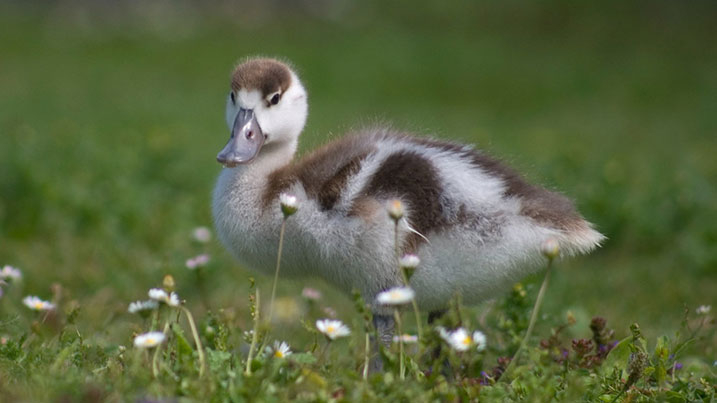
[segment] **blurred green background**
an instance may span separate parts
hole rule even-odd
[[[214,157],[228,137],[223,114],[231,69],[244,56],[262,54],[288,59],[296,66],[310,94],[310,117],[299,148],[303,152],[356,127],[381,121],[402,129],[470,143],[506,160],[531,180],[559,190],[576,200],[581,212],[610,238],[595,254],[560,263],[546,299],[545,315],[562,316],[570,309],[582,320],[601,314],[623,335],[628,324],[638,320],[648,335],[677,328],[685,306],[716,303],[717,268],[717,3],[710,1],[671,2],[478,1],[474,2],[358,1],[289,2],[277,0],[258,4],[169,2],[7,2],[0,4],[0,263],[20,267],[25,273],[22,293],[50,298],[52,284],[61,285],[63,301],[76,301],[83,307],[78,322],[82,331],[118,342],[128,341],[126,303],[141,298],[167,274],[175,275],[181,296],[199,308],[193,274],[184,267],[184,260],[205,250],[212,255],[206,284],[213,307],[233,307],[247,323],[248,276],[214,240],[206,247],[192,242],[192,228],[211,225],[210,193],[220,168]],[[280,282],[280,295],[297,297],[305,284],[328,293],[326,304],[349,316],[351,302],[314,278]],[[0,306],[14,304],[6,294]],[[262,287],[271,280],[258,275]]]

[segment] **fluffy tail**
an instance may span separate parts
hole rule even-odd
[[[582,220],[582,222],[573,229],[562,231],[558,239],[560,246],[561,252],[566,255],[576,255],[589,253],[598,247],[607,239],[605,236],[594,229],[592,224],[586,221]]]

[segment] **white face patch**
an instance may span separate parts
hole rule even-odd
[[[263,102],[261,94],[258,90],[247,91],[243,89],[238,90],[237,99],[238,103],[242,108],[247,109],[256,110],[258,106],[263,106]]]
[[[306,92],[297,77],[292,73],[291,84],[284,93],[275,92],[263,97],[260,91],[241,89],[234,94],[234,101],[232,100],[231,93],[227,96],[225,117],[228,129],[231,131],[239,109],[248,109],[253,111],[259,125],[267,138],[265,144],[280,142],[295,145],[306,121],[308,109]],[[276,104],[272,104],[272,99],[276,94],[280,95]]]

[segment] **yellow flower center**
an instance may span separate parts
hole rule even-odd
[[[37,301],[39,302],[35,302],[34,307],[36,310],[40,310],[43,309],[44,305],[43,302]]]
[[[282,351],[278,350],[276,350],[274,354],[275,357],[280,358],[284,358],[284,353]]]
[[[155,343],[155,339],[154,339],[150,337],[149,337],[145,340],[145,344],[153,344]]]
[[[470,336],[466,336],[462,341],[462,344],[465,345],[470,345],[472,340],[471,340]]]
[[[334,333],[335,331],[335,327],[333,325],[329,325],[326,330],[328,334],[329,333]]]

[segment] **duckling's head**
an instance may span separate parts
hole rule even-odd
[[[263,58],[252,58],[240,64],[232,73],[231,89],[226,102],[226,119],[230,134],[230,140],[217,156],[217,160],[227,167],[234,167],[240,164],[247,164],[260,157],[262,150],[277,149],[288,149],[291,154],[295,151],[298,138],[304,126],[308,111],[306,91],[295,73],[284,63],[273,59]]]

